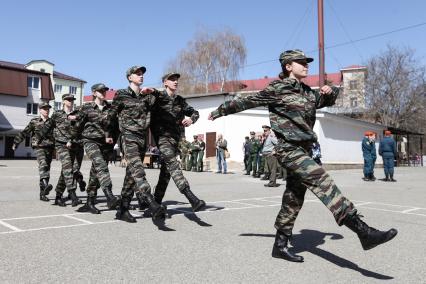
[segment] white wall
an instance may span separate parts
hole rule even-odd
[[[231,156],[230,161],[243,162],[243,153],[242,146],[245,136],[249,136],[249,131],[254,131],[258,133],[262,133],[262,125],[269,125],[269,114],[267,109],[252,109],[239,113],[219,118],[212,122],[207,119],[209,113],[216,108],[227,99],[223,96],[209,96],[211,97],[191,98],[187,99],[188,103],[200,112],[200,118],[196,123],[186,129],[186,134],[187,140],[192,141],[192,135],[210,132],[222,133],[227,141]],[[361,145],[364,132],[368,130],[382,135],[384,127],[379,125],[360,121],[331,114],[318,112],[317,119],[314,130],[318,137],[321,147],[323,159],[323,163],[350,164],[363,164]],[[378,150],[378,143],[381,137],[379,136],[376,143],[376,147]],[[377,163],[383,163],[378,155]]]
[[[376,140],[376,150],[378,150],[379,142],[382,134],[385,127],[352,119],[346,118],[324,113],[317,113],[317,121],[314,130],[317,133],[322,152],[322,160],[324,163],[335,164],[362,164],[363,160],[361,144],[365,131],[375,131],[379,136]],[[378,157],[376,163],[382,164],[382,160]]]

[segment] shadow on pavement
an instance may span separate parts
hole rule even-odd
[[[343,268],[351,269],[360,273],[365,276],[382,280],[388,280],[393,279],[393,277],[374,272],[360,267],[356,264],[348,260],[329,252],[317,247],[325,243],[325,238],[328,237],[332,240],[344,239],[342,235],[333,233],[324,233],[319,231],[304,229],[306,230],[301,230],[301,234],[294,234],[290,244],[295,247],[290,248],[290,251],[295,254],[306,251],[318,256],[330,262]],[[276,236],[271,234],[266,234],[244,233],[239,236],[268,237],[274,238]]]

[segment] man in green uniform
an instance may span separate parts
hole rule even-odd
[[[178,150],[178,144],[185,132],[185,128],[191,125],[197,121],[199,117],[199,112],[189,105],[183,97],[177,95],[178,81],[180,74],[176,73],[167,73],[162,78],[165,89],[163,92],[155,91],[156,101],[152,111],[152,123],[151,128],[154,138],[159,149],[162,163],[158,182],[155,188],[154,198],[157,202],[161,203],[165,194],[170,178],[172,178],[177,188],[189,201],[194,212],[201,210],[206,205],[204,201],[199,199],[191,190],[188,182],[183,173],[177,160]],[[194,163],[198,162],[195,158]]]
[[[50,174],[50,169],[54,148],[54,142],[53,131],[48,131],[44,137],[43,135],[41,142],[37,145],[36,137],[36,133],[39,133],[46,122],[50,120],[49,115],[49,111],[51,107],[48,102],[41,102],[39,105],[40,116],[32,119],[22,132],[19,133],[14,139],[12,149],[15,150],[18,146],[27,136],[31,136],[31,145],[36,154],[39,170],[40,181],[39,182],[40,192],[39,196],[41,201],[50,201],[46,196],[53,188],[51,184],[49,184]]]
[[[166,208],[155,201],[151,192],[151,188],[146,178],[143,162],[147,146],[146,139],[151,118],[150,112],[155,100],[155,96],[151,95],[152,89],[145,88],[141,88],[143,81],[143,76],[146,71],[145,66],[134,66],[127,69],[126,76],[129,82],[129,88],[118,90],[113,100],[111,108],[109,121],[114,121],[117,117],[121,136],[120,138],[121,142],[120,148],[127,162],[126,172],[121,193],[121,203],[117,211],[116,218],[128,222],[136,223],[136,219],[129,213],[130,203],[135,190],[137,198],[140,202],[146,204],[152,212],[152,219],[155,220],[165,218]],[[112,137],[109,131],[106,137]]]
[[[296,218],[302,207],[306,190],[311,190],[332,213],[338,225],[345,225],[357,234],[361,242],[363,249],[367,250],[390,240],[397,234],[397,230],[380,231],[370,227],[361,220],[353,203],[344,197],[328,173],[308,155],[313,142],[318,141],[313,129],[317,109],[333,105],[339,93],[339,88],[324,86],[315,91],[301,81],[308,74],[308,63],[314,61],[299,50],[289,50],[282,53],[279,59],[283,72],[279,78],[283,79],[273,81],[263,90],[255,94],[225,102],[209,115],[210,120],[248,109],[263,106],[268,106],[270,114],[270,125],[278,140],[274,150],[279,163],[288,170],[288,175],[286,189],[283,196],[281,209],[276,219],[275,226],[277,232],[271,256],[297,262],[303,262],[303,257],[294,254],[288,249],[288,245]]]
[[[249,141],[250,145],[250,154],[248,162],[248,166],[246,175],[250,175],[251,170],[252,172],[252,176],[256,178],[257,172],[257,164],[258,153],[261,145],[258,139],[256,139],[255,133],[256,132],[252,131],[250,133],[250,137]]]

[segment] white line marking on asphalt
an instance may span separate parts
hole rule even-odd
[[[92,215],[89,213],[73,213],[69,214],[60,214],[52,215],[34,216],[0,219],[0,224],[12,230],[5,232],[0,232],[0,235],[6,234],[26,232],[65,228],[102,224],[116,223],[121,221],[117,220],[94,222],[88,221],[74,216],[83,215]],[[274,207],[282,205],[280,203],[260,205],[256,205],[242,202],[239,201],[248,201],[252,200],[261,201],[274,202],[266,199],[281,198],[280,196],[272,197],[261,197],[222,201],[217,201],[207,202],[207,204],[224,203],[229,203],[245,205],[250,205],[236,208],[230,207],[225,207],[218,210],[210,210],[200,211],[195,213],[191,211],[181,210],[183,209],[170,208],[167,210],[173,210],[181,213],[174,216],[177,216],[187,214],[204,214],[216,212],[242,210],[246,209]],[[48,218],[51,217],[64,217],[82,222],[81,224],[66,225],[60,226],[52,226],[39,228],[25,229],[20,229],[5,222],[9,220],[22,220],[27,219]],[[368,209],[403,214],[426,217],[426,214],[412,213],[412,211],[426,209],[417,207],[382,203],[378,202],[358,201],[353,201],[359,206],[370,204],[371,205],[384,205],[398,207],[409,208],[403,211],[399,210],[392,210],[367,206],[363,206],[362,209]],[[304,203],[322,203],[317,199],[306,199]],[[103,211],[103,213],[116,213],[112,210],[110,211]],[[131,214],[136,217],[141,217],[143,215]],[[179,204],[174,206],[180,206]]]
[[[408,209],[401,212],[402,213],[407,213],[421,209],[422,208],[410,208],[412,209]]]
[[[228,201],[228,203],[240,204],[243,205],[255,207],[264,207],[261,205],[256,205],[248,203],[241,202],[237,201]]]
[[[95,223],[79,218],[75,217],[71,215],[63,215],[63,217],[64,217],[75,220],[82,222],[86,224],[93,224]]]
[[[0,224],[10,229],[14,232],[21,232],[22,230],[16,227],[5,222],[1,220],[0,219]]]
[[[363,202],[359,203],[356,203],[353,205],[357,206],[361,206],[369,204],[371,204],[371,202]]]

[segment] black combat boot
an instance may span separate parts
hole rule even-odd
[[[56,193],[55,202],[54,200],[54,205],[57,205],[61,207],[65,207],[66,206],[65,202],[62,197],[62,194],[60,193]]]
[[[54,188],[53,187],[50,183],[49,185],[49,180],[48,178],[44,178],[40,180],[40,186],[43,187],[43,193],[45,196],[49,195],[50,191]]]
[[[131,198],[126,196],[123,196],[120,201],[118,206],[117,207],[116,219],[125,221],[131,223],[136,223],[136,219],[131,215],[129,211]]]
[[[275,239],[275,244],[274,242],[272,253],[272,257],[277,258],[281,258],[289,261],[296,262],[303,262],[304,258],[301,256],[296,255],[290,252],[288,248],[288,244],[289,240],[291,237],[291,235],[287,235],[279,231],[277,231]]]
[[[114,196],[110,187],[106,188],[103,188],[103,191],[105,196],[107,200],[107,205],[108,209],[116,209],[117,205],[118,205],[119,199],[115,196]]]
[[[386,175],[384,180],[382,181],[387,181],[385,182],[390,181],[389,177],[390,176]]]
[[[46,182],[47,186],[50,186],[50,191],[52,187],[52,186],[53,185],[48,185],[47,181],[45,181],[46,179],[41,179],[40,182],[40,190],[39,197],[41,201],[49,201],[49,198],[47,198],[44,192],[45,192],[45,188],[46,188],[45,182]]]
[[[75,173],[74,172],[74,177],[75,179],[79,185],[80,191],[83,192],[86,190],[86,183],[83,178],[83,175],[79,171]]]
[[[164,219],[166,219],[167,211],[167,207],[163,205],[157,203],[151,193],[142,193],[142,198],[146,204],[148,204],[150,210],[152,215],[152,220],[154,221]]]
[[[372,174],[371,173],[369,177],[371,181],[375,181],[376,179],[376,178],[373,173]]]
[[[72,207],[75,207],[82,203],[82,202],[77,196],[75,190],[71,190],[73,191],[69,191],[69,198],[71,199],[72,203],[71,202]]]
[[[390,176],[390,180],[391,182],[395,182],[397,181],[393,178],[393,174],[391,175]]]
[[[382,244],[394,238],[397,234],[397,230],[393,228],[387,231],[379,231],[374,228],[370,227],[359,218],[364,217],[356,213],[351,215],[347,215],[343,221],[343,224],[358,235],[362,246],[364,250],[368,250],[373,248],[378,245]]]
[[[93,214],[99,214],[101,213],[100,210],[97,209],[94,204],[94,200],[97,198],[93,196],[88,196],[87,199],[86,204],[78,209],[77,211],[80,212],[89,212]]]
[[[143,199],[146,204],[148,204],[150,210],[152,214],[152,220],[157,221],[155,220],[165,219],[167,214],[167,207],[156,202],[154,198],[151,193],[143,193],[142,196]]]
[[[141,210],[145,210],[149,208],[149,204],[144,200],[142,193],[138,192],[137,194],[136,192],[136,196],[138,201],[139,209]]]
[[[206,206],[206,203],[202,200],[198,199],[190,189],[191,188],[187,187],[186,188],[182,190],[182,192],[188,200],[190,203],[192,207],[194,212],[196,212],[202,209]]]

